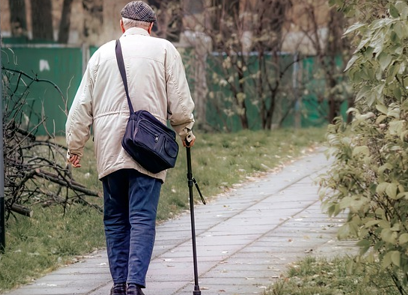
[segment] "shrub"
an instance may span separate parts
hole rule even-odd
[[[407,148],[408,132],[407,128],[408,110],[408,4],[404,1],[350,1],[336,0],[331,3],[336,4],[350,17],[354,18],[358,21],[347,30],[346,34],[355,36],[356,50],[346,68],[356,93],[356,108],[348,110],[353,114],[354,119],[350,126],[345,126],[340,118],[328,129],[329,154],[334,157],[334,164],[327,174],[322,177],[320,191],[323,204],[329,215],[336,215],[345,210],[349,211],[348,220],[339,231],[339,235],[343,237],[352,235],[358,238],[358,244],[361,248],[361,255],[366,254],[379,259],[382,267],[390,272],[394,282],[401,294],[408,294],[408,222],[407,218],[408,206],[408,159]]]

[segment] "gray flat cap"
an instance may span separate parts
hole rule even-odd
[[[155,22],[156,20],[155,12],[153,10],[149,5],[142,1],[132,1],[125,5],[121,11],[121,15],[122,17],[134,20],[146,22]]]

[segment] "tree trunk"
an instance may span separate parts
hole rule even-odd
[[[53,34],[52,9],[52,5],[51,0],[31,0],[31,13],[33,32],[33,39],[43,41],[54,41]]]
[[[246,130],[249,129],[249,124],[247,116],[247,112],[245,104],[245,102],[243,102],[241,108],[242,106],[243,114],[239,114],[239,116],[241,124],[242,129]]]
[[[59,28],[58,43],[64,43],[64,44],[68,43],[69,38],[70,24],[70,20],[73,0],[64,0],[63,5],[61,19]]]
[[[100,35],[103,23],[103,0],[82,0],[82,3],[84,11],[84,22],[83,33],[85,38],[89,40],[89,43],[94,45],[98,43],[99,35]]]
[[[245,95],[242,99],[238,99],[238,96],[237,98],[239,110],[239,114],[241,122],[242,128],[245,129],[249,129],[249,122],[247,114],[246,98]],[[245,60],[243,55],[242,54],[239,58],[239,63],[237,60],[236,69],[238,76],[238,81],[242,81],[244,80],[244,76],[243,67],[246,65]],[[245,89],[246,91],[245,84],[240,82],[238,88],[240,93],[245,94]]]
[[[336,98],[334,94],[330,94],[328,98],[329,109],[328,120],[329,123],[334,123],[334,119],[340,115],[340,108],[341,102],[337,101]],[[335,73],[333,72],[335,67],[334,62],[334,57],[331,58],[333,58],[332,62],[329,63],[329,65],[325,65],[333,70],[331,72],[327,72],[326,77],[328,81],[326,84],[328,88],[329,89],[333,89],[336,87],[337,83],[336,79],[334,76]]]
[[[11,33],[13,37],[22,37],[22,36],[26,37],[27,35],[27,31],[26,10],[25,1],[23,0],[9,0],[10,14],[10,21]]]
[[[254,40],[253,44],[259,55],[259,61],[260,67],[259,80],[265,84],[264,95],[259,95],[261,108],[262,128],[266,130],[272,129],[275,115],[280,115],[275,112],[278,105],[280,105],[279,98],[279,94],[281,90],[283,74],[290,68],[281,71],[280,66],[280,57],[278,53],[281,51],[283,39],[283,28],[287,11],[292,7],[292,1],[286,0],[260,0],[253,2],[257,4],[257,20],[254,24]],[[274,66],[267,65],[267,56],[262,52],[271,50]],[[275,74],[274,82],[271,82],[270,77]],[[271,36],[265,40],[264,36]]]
[[[332,8],[329,14],[329,23],[328,27],[329,33],[327,40],[326,57],[322,57],[322,66],[325,67],[326,77],[326,84],[330,90],[334,89],[339,82],[336,77],[338,73],[336,66],[336,56],[342,55],[342,50],[345,46],[343,38],[342,39],[344,21],[343,14]],[[333,123],[335,118],[340,115],[340,108],[342,101],[337,100],[334,94],[331,94],[329,98],[329,110],[328,119],[329,123]],[[324,59],[328,59],[328,62],[324,62]]]
[[[171,42],[180,42],[180,37],[182,25],[183,13],[181,4],[179,0],[166,1],[154,0],[149,0],[148,2],[151,7],[157,11],[157,21],[153,27],[153,31],[158,37],[163,38]]]
[[[258,52],[258,61],[257,59],[258,66],[260,73],[260,75],[258,75],[257,84],[257,95],[259,99],[260,103],[260,110],[261,124],[263,130],[267,129],[266,126],[266,101],[263,97],[264,93],[264,81],[263,77],[264,77],[262,73],[264,72],[264,61],[265,63],[263,47],[259,47],[257,50]]]
[[[195,107],[195,115],[197,123],[202,126],[206,124],[206,111],[208,87],[207,86],[206,68],[207,62],[207,55],[211,50],[211,39],[203,32],[205,28],[204,1],[189,0],[182,2],[183,6],[183,27],[185,28],[183,39],[187,41],[190,46],[194,49],[195,59],[193,64],[194,72],[194,91],[193,95],[195,99],[196,106]]]

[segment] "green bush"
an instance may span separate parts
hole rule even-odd
[[[343,211],[349,212],[348,219],[339,232],[340,237],[354,236],[358,238],[361,249],[361,255],[367,255],[379,260],[383,268],[391,273],[392,279],[402,295],[408,293],[408,222],[407,218],[408,206],[408,158],[407,149],[408,132],[407,128],[408,108],[408,4],[404,1],[382,1],[378,0],[366,1],[349,1],[337,0],[332,2],[338,5],[349,16],[358,21],[347,30],[346,34],[353,35],[356,42],[356,50],[346,69],[356,91],[355,108],[349,110],[355,117],[350,126],[345,126],[341,119],[329,127],[328,138],[330,147],[329,153],[335,160],[333,167],[321,180],[322,187],[320,192],[324,207],[330,215],[336,215]]]

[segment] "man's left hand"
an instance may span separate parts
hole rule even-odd
[[[78,155],[72,154],[71,154],[68,159],[68,162],[71,163],[74,168],[78,168],[81,167],[80,161],[80,157]]]

